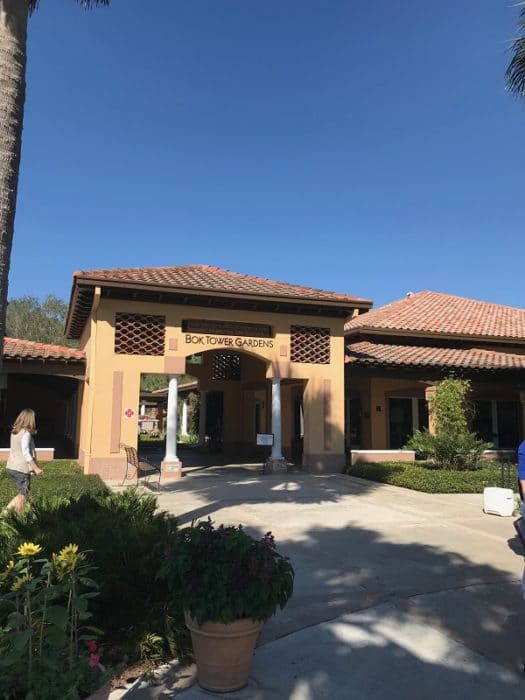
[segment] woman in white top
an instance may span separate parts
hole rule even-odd
[[[6,466],[7,471],[17,489],[17,495],[8,503],[7,508],[15,508],[18,512],[22,512],[29,496],[30,490],[30,474],[43,475],[43,470],[37,465],[35,446],[33,437],[36,432],[35,412],[31,409],[23,409],[16,419],[13,425],[10,438],[10,452]]]

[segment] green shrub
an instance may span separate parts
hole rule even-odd
[[[114,650],[135,657],[138,653],[138,645],[147,633],[156,633],[164,637],[166,655],[185,655],[189,647],[182,616],[182,611],[176,597],[169,593],[167,585],[155,580],[167,550],[175,548],[176,532],[176,519],[168,514],[156,512],[156,498],[149,494],[140,495],[133,488],[120,493],[94,497],[86,494],[69,501],[34,501],[32,507],[21,516],[11,513],[5,518],[0,533],[0,556],[5,562],[14,543],[27,540],[36,542],[51,551],[57,551],[70,542],[78,543],[81,549],[93,550],[93,564],[99,569],[100,595],[93,601],[92,608],[95,624],[103,629]]]
[[[488,486],[499,486],[516,489],[516,466],[509,463],[494,462],[486,460],[474,471],[461,471],[441,470],[433,464],[424,463],[390,462],[357,464],[347,468],[346,474],[381,483],[389,484],[414,490],[431,493],[482,493],[484,488]]]
[[[429,406],[435,428],[435,434],[431,434],[428,430],[418,430],[406,444],[406,448],[414,450],[424,458],[433,460],[438,467],[449,470],[463,470],[476,469],[484,450],[493,446],[481,440],[468,430],[468,414],[470,409],[467,397],[470,391],[470,381],[450,378],[440,382],[429,402]]]
[[[421,430],[416,432],[407,444],[407,448],[415,451],[426,459],[433,459],[438,467],[449,470],[470,470],[479,468],[481,456],[484,450],[489,448],[490,444],[479,440],[474,433],[456,433],[442,432],[433,436],[426,430]]]
[[[195,446],[198,444],[199,440],[199,436],[193,433],[186,435],[182,435],[179,437],[179,441],[182,445],[187,446]]]
[[[166,445],[166,441],[165,437],[152,437],[148,435],[140,435],[138,442],[138,451],[165,451]]]
[[[56,498],[68,499],[81,497],[84,493],[96,496],[108,494],[109,490],[98,475],[84,475],[78,463],[72,460],[54,460],[40,463],[45,472],[43,477],[32,477],[31,484],[32,493],[31,498],[33,502],[52,500]],[[5,463],[0,465],[0,508],[4,507],[16,494],[16,490],[6,470]]]

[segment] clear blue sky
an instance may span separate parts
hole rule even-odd
[[[84,12],[71,0],[44,0],[30,23],[28,82],[22,168],[10,281],[10,296],[55,294],[68,299],[74,269],[207,263],[240,272],[371,298],[377,306],[413,291],[429,289],[523,307],[524,263],[525,108],[505,91],[503,76],[509,57],[508,46],[517,29],[518,10],[505,0],[443,0],[439,3],[405,0],[115,0],[110,7]]]

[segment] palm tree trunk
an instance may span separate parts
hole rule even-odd
[[[20,162],[23,118],[25,95],[26,50],[28,15],[29,9],[28,0],[0,0],[0,373],[2,369],[8,287],[8,277],[13,236]]]

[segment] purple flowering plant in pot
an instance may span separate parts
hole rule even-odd
[[[228,692],[244,686],[248,680],[253,653],[259,632],[265,620],[274,615],[278,608],[283,609],[293,593],[294,570],[288,558],[277,552],[273,535],[269,531],[260,540],[250,536],[242,526],[217,527],[208,519],[179,530],[175,549],[167,555],[161,573],[184,608],[186,624],[190,631],[197,664],[197,680],[202,687],[217,692]]]

